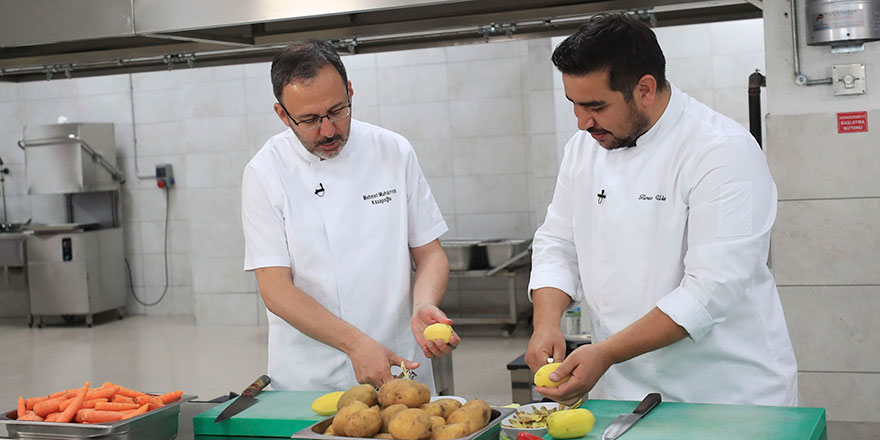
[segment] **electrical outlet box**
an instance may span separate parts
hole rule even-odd
[[[167,189],[174,185],[175,183],[173,168],[171,164],[156,164],[156,172],[157,186],[160,188]]]

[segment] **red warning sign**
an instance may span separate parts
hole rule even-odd
[[[867,119],[867,112],[865,111],[859,112],[837,113],[838,129],[838,133],[864,132],[868,132]]]

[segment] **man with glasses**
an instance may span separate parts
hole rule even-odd
[[[429,357],[447,355],[460,340],[455,334],[449,344],[425,340],[422,331],[433,322],[452,323],[438,307],[448,282],[448,262],[437,238],[448,230],[408,141],[395,133],[351,118],[353,89],[340,58],[330,43],[311,41],[289,45],[274,58],[271,69],[276,114],[289,129],[270,138],[244,169],[242,188],[242,219],[246,245],[244,270],[253,270],[269,314],[269,374],[276,389],[315,390],[343,390],[360,382],[379,386],[392,378],[391,366],[403,366],[416,372],[416,379],[434,389]],[[417,270],[411,290],[411,256]]]

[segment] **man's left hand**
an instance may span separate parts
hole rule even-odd
[[[453,323],[438,307],[431,304],[423,303],[415,304],[411,324],[413,334],[426,357],[441,357],[451,352],[460,342],[460,337],[453,331],[452,335],[448,344],[439,339],[432,341],[425,339],[424,334],[425,328],[434,323],[452,324]]]
[[[535,390],[541,394],[557,402],[567,405],[571,405],[581,398],[594,387],[596,383],[612,364],[611,356],[607,353],[602,344],[582,346],[573,351],[550,376],[550,380],[557,382],[570,375],[570,379],[556,387],[536,387]]]

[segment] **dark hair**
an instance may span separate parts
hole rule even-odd
[[[604,70],[609,72],[609,89],[622,93],[628,102],[632,97],[632,92],[641,77],[648,73],[656,79],[658,91],[666,88],[665,67],[665,58],[653,32],[647,25],[630,14],[618,13],[616,14],[600,14],[592,17],[572,35],[568,37],[556,47],[551,58],[558,70],[564,74],[582,76]]]
[[[296,80],[310,79],[317,76],[318,70],[328,65],[332,65],[339,73],[347,91],[348,81],[345,68],[335,48],[328,41],[309,40],[302,42],[295,42],[290,44],[275,55],[271,67],[271,77],[274,94],[277,100],[281,102],[282,91],[285,86]]]

